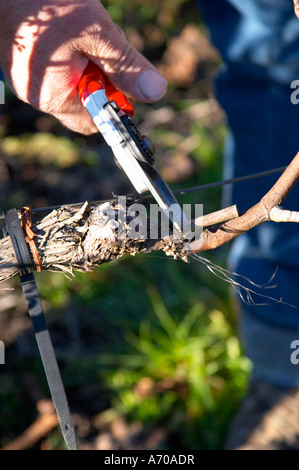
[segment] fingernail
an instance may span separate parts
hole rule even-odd
[[[163,97],[167,89],[167,81],[159,74],[151,69],[145,69],[139,77],[138,81],[138,85],[139,89],[146,99],[153,100],[157,100]]]

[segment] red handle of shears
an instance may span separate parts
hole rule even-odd
[[[117,104],[120,109],[131,116],[134,116],[134,110],[132,105],[126,96],[121,92],[114,87],[110,81],[100,70],[94,63],[90,62],[89,63],[84,71],[79,83],[78,88],[80,98],[83,104],[87,97],[97,90],[105,90],[107,97],[109,101],[113,101]]]

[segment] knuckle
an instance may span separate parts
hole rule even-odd
[[[109,55],[103,59],[103,66],[108,72],[115,73],[123,73],[129,71],[138,67],[136,62],[136,52],[128,43],[120,49],[115,49],[111,51]]]

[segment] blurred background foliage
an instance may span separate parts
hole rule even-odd
[[[244,356],[238,339],[235,306],[228,284],[219,279],[196,259],[187,264],[157,253],[150,255],[127,256],[88,274],[78,274],[71,280],[58,273],[41,272],[36,277],[81,445],[85,449],[220,449],[230,422],[246,389],[250,365]],[[130,42],[154,63],[169,81],[169,91],[162,101],[152,105],[136,104],[136,123],[150,136],[156,147],[157,164],[173,189],[184,188],[221,179],[223,146],[226,130],[225,116],[214,99],[212,81],[221,61],[216,51],[210,46],[206,31],[194,2],[189,0],[105,0],[104,4],[115,22],[123,28]],[[19,102],[8,89],[2,115],[0,150],[1,209],[26,205],[37,207],[99,199],[133,192],[125,177],[121,175],[100,136],[85,137],[70,132],[53,119]],[[0,337],[6,345],[6,365],[0,367],[0,446],[5,446],[18,437],[39,418],[41,397],[50,397],[18,279],[2,284],[0,308]],[[205,214],[221,207],[221,192],[216,189],[179,197],[181,203],[203,203]],[[22,446],[35,449],[64,449],[58,425],[42,433],[38,438]],[[228,247],[203,255],[224,267]]]

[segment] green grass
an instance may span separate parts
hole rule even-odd
[[[111,367],[102,375],[113,395],[113,407],[120,414],[132,420],[161,424],[165,426],[171,438],[179,445],[188,449],[216,449],[220,447],[236,404],[244,392],[250,367],[248,360],[242,355],[239,343],[225,315],[220,310],[210,309],[200,300],[181,314],[181,318],[177,319],[168,310],[156,286],[153,284],[148,286],[146,294],[151,304],[152,314],[156,317],[154,322],[148,316],[141,320],[138,333],[127,332],[126,337],[128,345],[122,354],[104,354],[99,357],[99,363]],[[152,391],[145,397],[138,393],[138,384],[143,384],[146,379]],[[170,388],[163,393],[155,392],[166,380]]]

